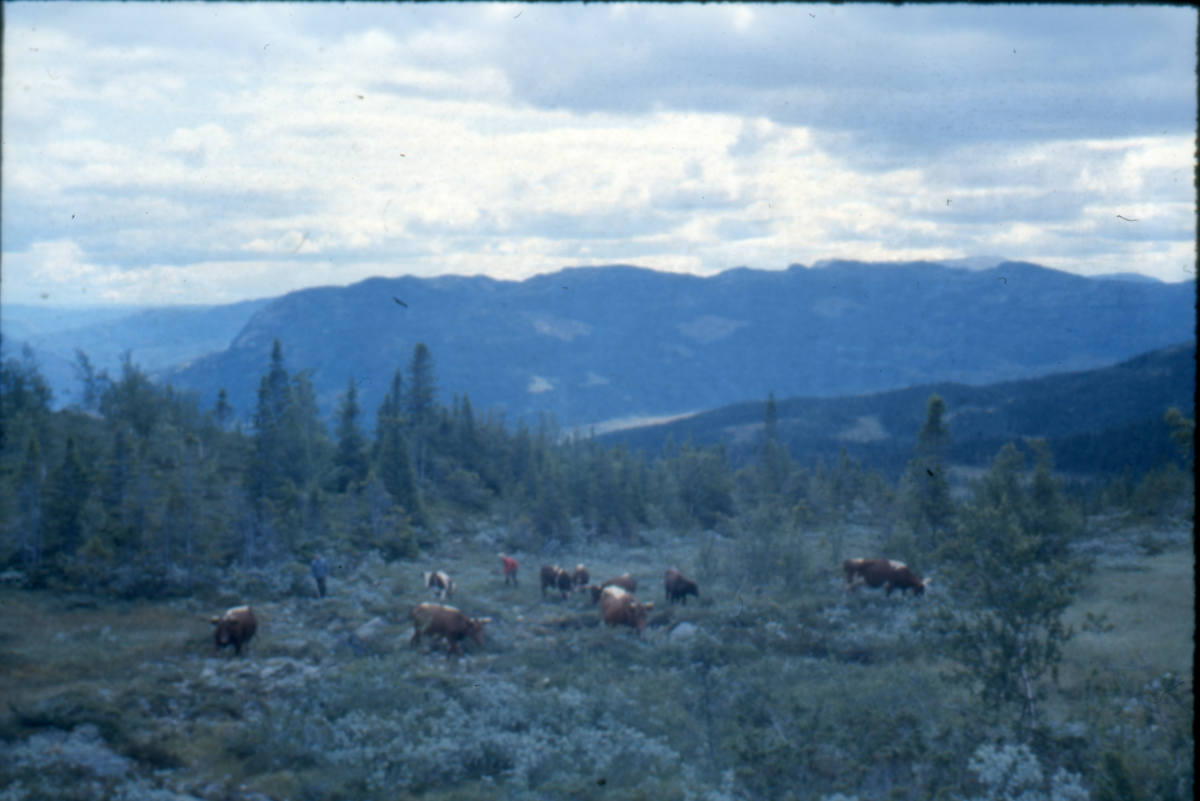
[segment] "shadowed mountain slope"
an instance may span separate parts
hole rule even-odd
[[[312,288],[277,298],[258,311],[228,348],[161,375],[181,387],[198,389],[211,404],[219,388],[227,388],[239,418],[249,413],[274,339],[281,339],[290,370],[310,369],[322,409],[332,410],[352,374],[359,383],[360,403],[370,411],[381,400],[393,370],[406,365],[417,341],[431,347],[441,388],[470,395],[475,408],[501,410],[512,420],[550,411],[564,425],[599,423],[612,418],[680,414],[767,395],[836,396],[863,393],[934,381],[984,383],[1107,365],[1194,336],[1194,285],[1093,280],[1024,263],[1006,263],[990,270],[969,271],[925,263],[885,264],[833,262],[816,269],[795,265],[784,271],[737,269],[706,278],[622,266],[570,269],[513,283],[482,277],[375,278],[347,287]]]
[[[1084,473],[1117,473],[1127,465],[1140,472],[1177,455],[1163,416],[1168,407],[1177,407],[1190,417],[1195,409],[1196,351],[1194,343],[1150,352],[1111,367],[980,386],[946,383],[927,384],[888,392],[841,398],[787,398],[777,400],[779,439],[801,463],[834,458],[841,449],[894,477],[913,456],[917,433],[925,419],[926,401],[934,392],[944,398],[953,441],[949,458],[956,463],[985,466],[1006,442],[1038,437],[1048,439],[1060,470]],[[631,448],[657,453],[670,435],[677,443],[688,439],[705,444],[725,441],[736,462],[745,458],[762,441],[765,401],[727,406],[670,423],[633,428],[598,437],[606,443],[626,442]]]

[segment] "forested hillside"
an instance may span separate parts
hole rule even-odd
[[[1190,414],[1194,407],[1196,379],[1196,351],[1194,343],[1148,352],[1114,366],[981,386],[936,383],[859,396],[838,398],[778,398],[778,437],[801,461],[833,460],[842,449],[895,479],[910,459],[929,395],[937,394],[948,403],[947,421],[954,432],[947,459],[960,465],[986,466],[1005,443],[1043,437],[1051,447],[1060,470],[1087,476],[1116,476],[1128,469],[1139,475],[1180,457],[1162,413],[1174,406]],[[631,428],[597,436],[603,442],[657,453],[668,437],[708,445],[724,442],[735,465],[749,461],[762,441],[765,398],[761,402],[736,404],[665,423]]]

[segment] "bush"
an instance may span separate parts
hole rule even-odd
[[[968,764],[968,770],[975,774],[984,792],[970,801],[1088,801],[1090,795],[1080,783],[1080,776],[1060,769],[1046,782],[1042,767],[1030,749],[1024,745],[1011,745],[999,746],[984,744],[975,751]]]

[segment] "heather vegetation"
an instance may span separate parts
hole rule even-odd
[[[0,604],[0,799],[391,799],[395,798],[912,799],[1187,799],[1194,793],[1192,410],[1162,410],[1180,457],[1142,475],[1063,481],[1044,442],[1015,440],[968,482],[949,460],[954,435],[945,401],[929,397],[910,463],[897,483],[848,457],[809,462],[780,443],[774,398],[768,400],[753,457],[734,465],[724,447],[671,441],[658,453],[634,452],[559,428],[551,418],[512,422],[438,386],[433,352],[419,344],[375,411],[360,407],[357,381],[349,376],[332,422],[319,415],[310,374],[289,366],[277,342],[245,424],[221,392],[214,408],[150,379],[127,355],[116,377],[97,370],[79,353],[80,404],[52,412],[50,393],[32,359],[7,358],[0,373]],[[597,581],[629,572],[643,601],[655,601],[644,635],[603,625],[587,593],[540,597],[537,568],[583,562]],[[467,641],[463,658],[436,644],[409,645],[411,608],[430,599],[420,573],[444,569],[459,586],[450,603],[488,622],[483,646]],[[861,588],[844,594],[841,560],[858,555],[901,560],[932,582],[921,597]],[[213,654],[209,616],[243,603],[257,610],[260,630],[242,658]],[[700,595],[685,606],[666,603],[661,578],[669,565],[698,582]],[[317,550],[330,562],[329,596],[318,600],[307,566]],[[500,573],[500,551],[520,560],[520,585],[507,585]]]

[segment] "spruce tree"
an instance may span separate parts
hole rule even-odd
[[[361,484],[365,481],[369,468],[369,462],[366,451],[366,444],[359,423],[361,412],[357,402],[357,392],[353,377],[351,377],[337,414],[337,447],[334,457],[336,475],[335,482],[338,493],[344,493],[351,484]]]
[[[24,564],[28,568],[35,569],[40,566],[43,553],[43,486],[45,475],[45,468],[39,439],[35,431],[30,431],[27,436],[18,479],[19,485],[19,505],[21,516],[19,531],[19,544]]]
[[[437,390],[431,353],[425,343],[418,343],[415,347],[409,366],[409,387],[404,399],[404,405],[408,420],[408,425],[411,432],[418,482],[423,485],[425,478],[435,418]]]
[[[254,454],[249,477],[249,489],[251,497],[258,501],[266,500],[277,492],[285,470],[284,420],[290,401],[289,377],[283,363],[283,354],[281,342],[277,338],[273,344],[270,364],[267,374],[262,377],[257,395],[257,403],[253,419],[254,430]]]
[[[901,521],[916,535],[918,545],[926,552],[936,548],[942,536],[952,528],[955,512],[944,462],[951,440],[950,430],[944,419],[946,404],[938,395],[934,394],[927,401],[926,420],[918,435],[916,449],[919,455],[909,465],[902,479]]]
[[[91,490],[90,478],[78,452],[74,436],[68,433],[62,464],[49,476],[45,513],[47,533],[50,545],[47,549],[47,556],[72,556],[83,543],[83,526],[82,511]]]
[[[222,387],[219,391],[217,400],[214,411],[214,416],[218,427],[222,430],[227,430],[228,423],[232,416],[233,410],[228,400],[226,389]]]
[[[411,448],[400,417],[394,413],[399,409],[396,395],[390,394],[379,409],[377,420],[376,473],[392,500],[402,508],[416,525],[423,525],[425,521],[413,464]],[[397,379],[392,387],[398,392],[399,384]]]
[[[409,387],[404,399],[406,412],[410,423],[416,431],[426,428],[431,424],[436,404],[437,389],[432,356],[428,347],[423,343],[418,343],[415,347],[409,366]]]

